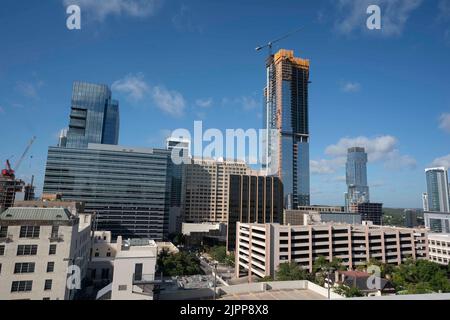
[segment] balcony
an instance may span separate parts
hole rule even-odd
[[[155,274],[133,274],[133,285],[134,285],[155,284],[164,282],[163,281],[163,279],[155,279]]]
[[[63,242],[64,240],[64,238],[62,234],[53,234],[49,237],[49,241],[52,242]]]

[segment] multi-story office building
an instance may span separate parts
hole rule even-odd
[[[429,256],[429,260],[438,263],[442,265],[448,266],[450,262],[450,234],[442,234],[428,233]]]
[[[367,181],[367,164],[368,158],[364,148],[358,147],[353,147],[348,149],[347,159],[346,166],[346,184],[347,182],[346,205],[347,209],[353,204],[363,203],[370,202],[369,189]]]
[[[332,224],[301,226],[285,226],[277,224],[250,224],[238,223],[237,228],[236,277],[255,275],[259,277],[274,276],[281,263],[292,262],[298,263],[303,268],[312,273],[314,262],[318,257],[323,256],[329,261],[335,258],[340,258],[344,266],[351,269],[366,264],[372,259],[391,264],[400,264],[408,258],[419,259],[428,259],[427,233],[425,229],[415,229],[360,225]]]
[[[61,194],[62,200],[85,202],[85,213],[96,213],[96,230],[110,230],[114,237],[121,235],[125,237],[139,237],[160,240],[167,236],[170,195],[169,161],[170,151],[158,149],[136,148],[98,144],[89,144],[87,148],[78,149],[49,147],[44,184],[44,193]]]
[[[75,215],[65,208],[54,208],[12,207],[0,214],[0,300],[20,300],[24,299],[41,300],[66,300],[74,298],[76,291],[76,281],[72,282],[67,278],[72,275],[72,269],[69,273],[68,267],[74,265],[78,266],[79,273],[74,269],[74,277],[79,277],[80,281],[85,279],[89,258],[91,239],[91,215],[79,213]],[[68,282],[74,286],[67,286]]]
[[[406,209],[404,210],[405,218],[405,227],[412,228],[417,227],[418,225],[417,215],[417,211],[412,209]]]
[[[436,233],[450,233],[450,213],[446,212],[424,212],[425,227]]]
[[[188,163],[190,160],[190,140],[173,137],[169,137],[166,141],[166,148],[171,152],[170,157],[171,158],[170,162],[171,191],[169,214],[169,222],[168,233],[177,233],[181,232],[181,225],[182,221],[181,212],[182,177],[183,167],[184,163]]]
[[[267,62],[267,85],[265,89],[265,100],[264,127],[267,131],[265,156],[266,166],[270,171],[281,178],[284,189],[284,207],[290,209],[297,209],[297,205],[310,205],[309,139],[308,92],[310,66],[309,61],[295,57],[293,51],[281,49],[276,54],[270,56]]]
[[[81,82],[74,82],[72,94],[69,127],[66,138],[59,140],[65,144],[60,147],[75,148],[86,148],[89,143],[106,144],[118,144],[119,130],[119,102],[111,99],[111,92],[108,86]]]
[[[17,179],[13,176],[4,176],[0,174],[0,213],[5,210],[13,206],[14,202],[16,198],[16,194],[22,192],[25,186],[25,182],[19,179]]]
[[[443,167],[439,167],[435,168],[428,168],[425,170],[426,174],[427,187],[428,203],[428,211],[439,212],[450,212],[449,205],[450,207],[449,198],[449,190],[448,175],[447,168]]]
[[[319,212],[315,211],[295,210],[284,210],[283,217],[283,225],[305,225],[325,223],[332,222],[338,223],[357,224],[362,224],[361,215],[358,213],[336,212]]]
[[[361,220],[364,221],[369,221],[376,225],[382,225],[383,208],[382,210],[383,204],[381,203],[370,203],[366,202],[368,203],[357,203],[351,204],[349,208],[349,212],[355,213],[359,213],[361,216]]]
[[[229,208],[227,238],[227,251],[236,251],[236,226],[237,222],[252,223],[281,223],[283,210],[283,186],[279,177],[261,176],[253,174],[247,175],[230,175],[229,194]]]
[[[183,166],[182,209],[183,222],[193,223],[212,222],[227,222],[229,209],[229,184],[230,174],[248,174],[251,170],[243,161],[225,160],[199,159],[194,158],[191,163]]]

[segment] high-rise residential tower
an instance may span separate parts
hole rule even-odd
[[[264,92],[265,96],[264,128],[268,131],[265,154],[266,169],[270,169],[270,174],[276,175],[281,178],[284,188],[284,208],[295,209],[300,205],[310,205],[309,141],[308,96],[309,74],[310,67],[309,60],[294,57],[294,51],[281,49],[276,54],[270,56],[267,62],[267,85]]]
[[[111,99],[111,91],[106,85],[94,84],[83,82],[74,82],[72,94],[69,127],[67,134],[66,143],[66,148],[87,148],[88,143],[106,144],[117,145],[119,134],[119,102]]]
[[[428,168],[425,170],[426,176],[427,185],[428,203],[428,210],[435,212],[450,212],[449,205],[450,207],[449,198],[449,192],[448,175],[447,168],[443,167],[439,167],[435,168]]]
[[[364,148],[358,147],[353,147],[348,149],[347,159],[346,166],[346,180],[348,191],[346,194],[346,205],[348,209],[352,204],[365,203],[370,202],[369,191],[367,180],[367,164],[368,158]]]

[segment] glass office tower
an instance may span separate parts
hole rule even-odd
[[[86,148],[89,143],[118,144],[119,130],[119,102],[111,99],[111,92],[108,86],[83,82],[74,82],[72,93],[70,118],[66,146],[68,148]]]
[[[447,168],[443,167],[439,167],[435,168],[429,168],[425,170],[426,174],[427,188],[427,206],[429,211],[438,212],[450,212],[449,205],[450,207],[449,198],[449,192],[448,175]]]
[[[270,56],[267,62],[267,85],[265,89],[265,100],[264,127],[268,132],[266,143],[265,158],[267,162],[265,169],[270,168],[271,173],[280,177],[284,187],[284,207],[288,209],[295,209],[300,205],[310,205],[309,138],[308,99],[309,73],[309,61],[295,57],[293,51],[281,49],[274,55]]]
[[[49,147],[43,192],[51,194],[61,194],[63,200],[85,202],[85,212],[96,214],[96,230],[111,230],[114,237],[120,236],[133,238],[137,237],[158,240],[166,238],[168,232],[170,195],[170,176],[169,172],[170,150],[133,148],[119,146],[96,144],[89,144],[88,148],[77,149],[71,148]]]
[[[369,189],[367,181],[367,167],[368,157],[366,152],[364,148],[358,147],[348,148],[346,167],[346,180],[348,191],[346,195],[346,203],[347,209],[351,204],[366,203],[370,202]]]

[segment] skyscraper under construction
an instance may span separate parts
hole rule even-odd
[[[264,92],[265,96],[264,128],[267,129],[265,157],[265,166],[269,173],[280,177],[283,183],[284,191],[284,207],[288,209],[295,209],[300,205],[310,205],[309,141],[308,96],[310,61],[295,57],[293,51],[281,49],[275,54],[270,56],[267,61],[267,85]]]

